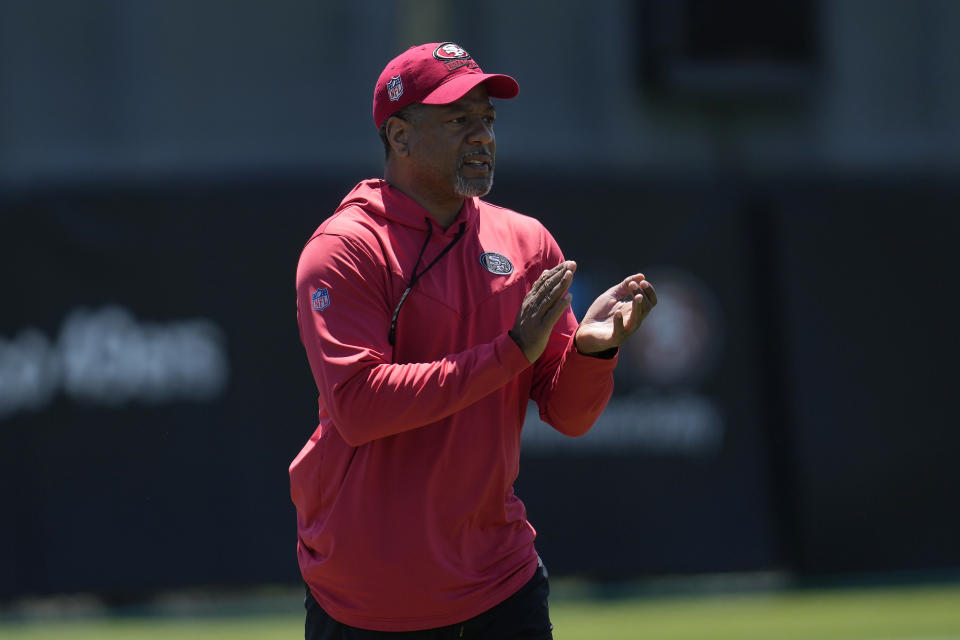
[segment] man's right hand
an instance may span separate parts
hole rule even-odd
[[[574,261],[564,261],[551,269],[544,271],[524,298],[513,327],[509,333],[531,363],[535,361],[545,349],[552,329],[561,316],[570,305],[571,297],[568,290],[577,266]]]

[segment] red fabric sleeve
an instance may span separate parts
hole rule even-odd
[[[361,245],[343,236],[322,234],[308,242],[301,256],[297,272],[298,316],[301,336],[323,405],[343,440],[350,446],[359,446],[369,441],[393,435],[438,421],[468,406],[509,382],[529,365],[521,350],[505,332],[493,341],[432,362],[391,364],[392,350],[387,337],[393,310],[388,299],[390,276],[385,265]],[[326,288],[330,303],[323,310],[315,311],[311,304],[313,292]]]
[[[617,362],[617,356],[607,359],[588,356],[579,353],[575,348],[574,337],[579,324],[569,308],[556,324],[550,337],[545,351],[535,363],[531,398],[537,403],[541,419],[560,432],[573,437],[585,434],[593,425],[604,409],[612,394],[613,388],[612,374]],[[544,229],[546,255],[544,267],[549,268],[564,260],[562,253],[552,236]]]

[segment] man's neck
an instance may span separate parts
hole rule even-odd
[[[388,164],[383,178],[394,187],[402,192],[426,210],[439,225],[445,229],[451,226],[458,216],[466,199],[460,196],[448,197],[439,197],[424,190],[413,188],[412,181],[405,180],[395,172],[391,172]]]

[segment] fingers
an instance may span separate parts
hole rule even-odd
[[[635,274],[625,279],[613,288],[613,296],[622,301],[626,301],[639,295],[642,295],[647,304],[643,307],[648,313],[650,309],[657,304],[657,298],[655,290],[652,284],[646,280],[644,274]]]
[[[644,296],[647,299],[650,309],[657,304],[657,297],[654,286],[648,281],[644,281],[639,284]]]
[[[562,301],[569,296],[568,291],[573,279],[573,272],[569,270],[565,270],[553,276],[547,281],[541,293],[542,297],[539,310],[545,324],[552,326],[564,309],[561,309],[553,320],[550,319],[558,306],[565,308],[567,304],[561,304]]]
[[[644,279],[636,280],[637,276],[642,277],[642,273],[624,280],[621,286],[625,285],[629,293],[623,298],[623,302],[630,301],[631,305],[624,329],[624,336],[628,336],[637,330],[642,322],[657,303],[656,293],[652,284]]]
[[[567,270],[574,272],[576,269],[576,262],[572,261],[563,261],[554,267],[548,270],[544,270],[531,289],[531,293],[539,292],[549,282],[556,278],[558,274],[562,276],[563,272]]]
[[[643,282],[638,285],[637,292],[634,297],[634,312],[638,312],[637,321],[634,330],[638,327],[640,323],[650,312],[657,303],[656,293],[653,286],[648,282]]]
[[[614,328],[613,335],[616,337],[624,335],[626,331],[622,312],[618,310],[614,312],[613,321]]]
[[[633,297],[628,324],[624,329],[624,336],[630,335],[638,329],[647,312],[644,308],[646,302],[645,298],[642,294],[638,293]]]
[[[543,272],[525,296],[510,334],[530,362],[534,361],[542,354],[554,325],[568,308],[572,299],[568,292],[577,263],[565,260],[553,268]]]
[[[554,303],[544,317],[543,322],[544,326],[549,327],[551,330],[555,324],[570,305],[573,297],[568,293],[567,293]]]
[[[618,299],[623,300],[633,295],[636,290],[636,286],[645,281],[645,276],[641,272],[627,277],[612,288],[613,294]]]
[[[573,273],[576,268],[576,263],[572,261],[565,261],[550,269],[543,272],[528,294],[528,301],[535,314],[544,315],[548,313],[556,302],[565,294],[572,281]]]

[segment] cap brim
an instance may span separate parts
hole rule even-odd
[[[464,96],[480,84],[485,84],[490,98],[509,99],[516,97],[519,92],[519,86],[516,80],[510,76],[501,74],[466,73],[454,77],[442,84],[420,101],[425,104],[441,105],[455,102]]]

